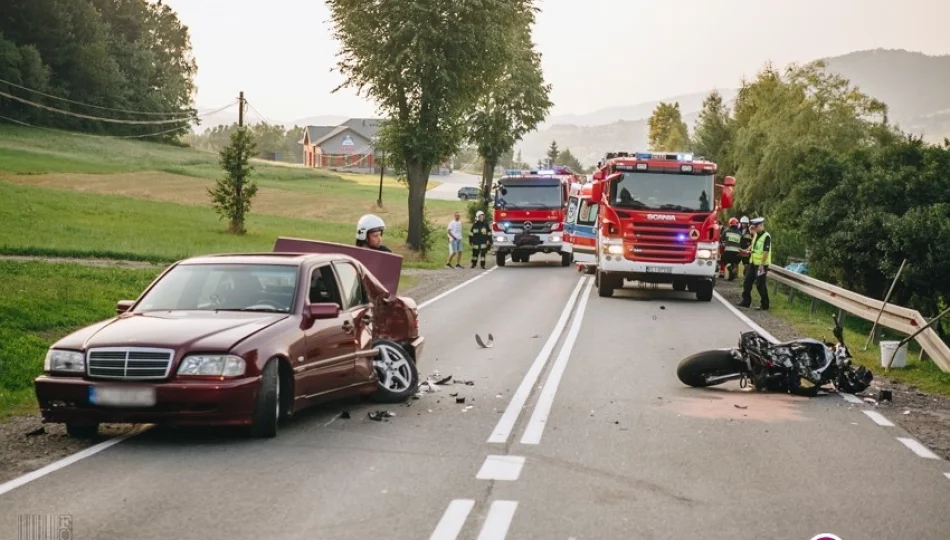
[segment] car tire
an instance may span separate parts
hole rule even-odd
[[[371,401],[382,403],[403,403],[418,391],[419,377],[415,361],[406,349],[397,342],[386,339],[381,339],[374,342],[373,347],[380,349],[380,355],[373,358],[373,365],[378,379],[376,391],[368,396]],[[403,379],[407,383],[401,383],[398,379]]]
[[[277,359],[273,359],[268,362],[263,371],[256,399],[251,425],[249,431],[251,436],[257,438],[274,438],[277,434],[279,418],[281,414],[279,364]]]
[[[496,255],[496,265],[499,266],[504,267],[506,262],[507,255],[506,254],[501,252],[497,252]]]
[[[98,437],[99,423],[88,424],[66,423],[66,430],[68,435],[73,438],[80,439],[93,439]]]

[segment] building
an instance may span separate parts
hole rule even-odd
[[[380,153],[374,147],[381,120],[368,118],[353,118],[338,126],[306,126],[301,143],[303,147],[303,164],[310,167],[337,169],[360,173],[378,173]],[[433,169],[434,174],[451,172],[451,160],[447,158],[442,165]]]
[[[310,167],[331,168],[344,168],[351,171],[368,173],[378,171],[379,156],[375,149],[374,144],[379,127],[379,119],[356,118],[348,120],[339,126],[306,126],[303,141],[303,164]]]

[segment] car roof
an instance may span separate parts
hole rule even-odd
[[[298,266],[306,262],[313,262],[317,263],[343,259],[352,260],[352,258],[344,254],[321,254],[274,252],[260,253],[215,254],[193,257],[180,261],[180,265],[226,264],[275,265]]]

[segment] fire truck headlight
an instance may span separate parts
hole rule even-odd
[[[550,238],[550,242],[555,243],[563,241],[560,235],[552,235]]]
[[[611,254],[623,254],[623,246],[621,245],[611,245],[607,247],[607,252]]]
[[[506,240],[505,236],[500,235],[495,237],[495,241],[501,243],[505,242]]]
[[[704,259],[709,259],[713,258],[713,254],[714,255],[712,251],[707,249],[702,249],[697,251],[697,258]]]

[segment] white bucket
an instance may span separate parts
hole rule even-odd
[[[889,360],[894,351],[900,343],[899,341],[880,341],[881,362],[881,366],[886,367]],[[907,344],[898,349],[890,368],[900,368],[906,366],[907,350]]]

